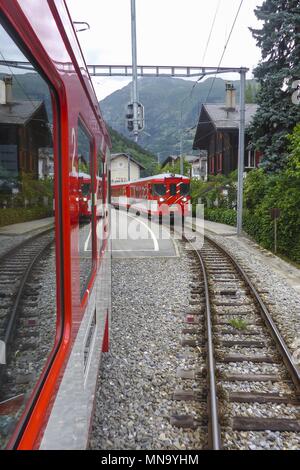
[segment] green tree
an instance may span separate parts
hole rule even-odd
[[[159,166],[155,167],[158,171],[160,167],[160,171],[157,173],[166,173],[181,174],[180,167],[180,161],[179,159],[173,164],[168,164],[163,167]],[[184,162],[184,169],[183,174],[186,176],[190,176],[191,166],[185,159]]]
[[[247,82],[245,93],[245,102],[248,104],[256,103],[257,101],[258,85],[257,83],[253,82]]]
[[[300,9],[299,0],[265,0],[263,4],[255,9],[256,17],[264,23],[261,29],[250,29],[261,51],[262,59],[254,72],[260,87],[257,97],[259,108],[254,118],[250,131],[252,143],[254,148],[263,152],[262,167],[269,172],[278,171],[285,167],[288,156],[288,148],[289,144],[287,136],[300,120],[300,106],[294,105],[291,98],[294,92],[293,83],[300,78]],[[283,88],[284,82],[286,86]]]

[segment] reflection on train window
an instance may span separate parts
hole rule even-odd
[[[180,186],[180,194],[184,196],[185,196],[189,195],[190,191],[190,185],[185,183],[182,183]]]
[[[162,196],[164,196],[166,193],[166,186],[163,184],[154,184],[153,187],[153,195]]]
[[[90,184],[84,184],[86,183],[82,184],[81,189],[83,197],[84,196],[88,196],[90,193]]]
[[[83,295],[86,289],[88,281],[90,277],[92,269],[92,256],[93,242],[92,229],[93,199],[92,168],[91,147],[91,143],[90,139],[81,123],[79,121],[78,130],[78,147],[79,201],[79,237],[80,289],[81,295]]]
[[[54,228],[54,183],[53,114],[51,96],[49,86],[36,69],[28,71],[4,65],[6,60],[28,61],[0,23],[0,54],[2,62],[0,69],[0,261],[0,448],[5,448],[15,429],[53,347],[56,330],[56,274]]]
[[[97,166],[96,195],[97,199],[96,206],[97,231],[98,246],[100,250],[102,247],[104,227],[104,214],[105,210],[104,205],[104,197],[105,177],[103,169],[104,169],[103,156],[100,150],[97,156]]]
[[[175,196],[176,194],[176,184],[170,184],[170,194],[171,196]]]

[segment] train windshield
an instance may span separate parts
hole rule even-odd
[[[153,187],[153,195],[162,196],[164,196],[166,193],[166,185],[164,184],[154,184]]]
[[[170,195],[172,196],[176,196],[176,184],[170,184]]]
[[[189,195],[190,191],[190,184],[184,183],[183,182],[180,186],[180,194],[184,196],[185,196]]]
[[[85,183],[81,185],[82,195],[84,196],[88,196],[90,192],[90,185],[89,183]]]

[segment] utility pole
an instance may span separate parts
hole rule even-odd
[[[130,170],[130,155],[128,152],[127,154],[128,170],[128,180],[129,182],[131,177]]]
[[[238,165],[238,179],[237,202],[237,236],[241,236],[242,232],[243,214],[243,180],[244,166],[245,144],[245,91],[246,75],[247,69],[241,67],[240,72],[240,114],[239,137],[239,142]]]
[[[132,92],[133,114],[133,129],[134,139],[136,143],[138,140],[138,135],[139,131],[138,124],[138,88],[137,84],[138,80],[137,69],[137,58],[136,35],[136,15],[135,0],[131,0],[131,31],[132,53]]]
[[[181,128],[181,132],[180,147],[180,174],[183,175],[184,173],[184,168],[183,151],[183,133]]]

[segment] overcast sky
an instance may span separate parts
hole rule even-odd
[[[219,62],[239,5],[241,0],[136,0],[137,28],[137,60],[139,65],[194,65],[217,66]],[[86,59],[87,64],[110,64],[120,65],[131,64],[131,31],[130,0],[66,0],[68,5],[73,21],[87,21],[90,25],[90,30],[77,33]],[[260,58],[260,51],[257,47],[248,27],[260,27],[253,11],[256,5],[261,5],[264,0],[244,0],[239,16],[221,65],[233,67],[245,66],[251,69],[256,65]],[[99,99],[103,98],[117,89],[126,85],[130,80],[123,78],[109,78],[95,77],[93,81]],[[205,58],[204,57],[205,48],[216,10],[219,4],[219,10]]]

